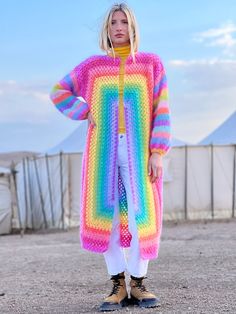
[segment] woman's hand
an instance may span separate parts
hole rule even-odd
[[[88,115],[87,118],[88,116],[89,126],[90,124],[96,127],[96,125],[95,121],[92,116],[91,112],[88,112]]]
[[[156,181],[161,176],[163,169],[162,161],[162,157],[160,154],[156,153],[152,153],[149,159],[148,166],[148,175],[152,177],[150,178],[152,183]]]

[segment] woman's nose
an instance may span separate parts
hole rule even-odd
[[[122,30],[122,25],[121,24],[117,24],[117,29],[118,31]]]

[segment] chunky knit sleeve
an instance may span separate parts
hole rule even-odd
[[[63,114],[69,118],[75,120],[83,120],[87,119],[87,114],[89,110],[89,106],[84,100],[84,99],[80,97],[80,78],[79,76],[81,71],[78,65],[75,69],[74,69],[56,84],[53,88],[50,94],[50,97],[56,108]]]
[[[168,102],[168,91],[166,75],[164,67],[162,63],[159,58],[155,58],[154,67],[154,80],[153,103],[153,114],[151,135],[150,142],[150,149],[151,153],[156,152],[161,155],[165,155],[169,151],[171,147],[171,139],[170,116],[170,110]]]

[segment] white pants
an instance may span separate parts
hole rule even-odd
[[[126,134],[119,134],[118,136],[119,140],[118,145],[118,159],[116,171],[116,174],[118,174],[118,166],[120,169],[120,173],[123,183],[125,187],[128,205],[128,219],[129,231],[132,236],[130,247],[128,253],[128,259],[125,254],[124,248],[120,247],[119,214],[118,189],[116,189],[115,204],[116,204],[115,209],[114,215],[111,235],[108,250],[104,253],[103,253],[107,267],[109,275],[115,275],[119,273],[124,271],[128,271],[130,275],[137,277],[141,277],[146,275],[147,271],[148,265],[149,260],[145,260],[140,257],[139,243],[138,238],[137,227],[135,219],[134,210],[132,204],[132,198],[130,184],[128,163],[127,148],[127,143]],[[118,186],[118,182],[116,182],[116,186]],[[115,176],[118,178],[118,175]]]

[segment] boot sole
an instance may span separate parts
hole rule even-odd
[[[129,305],[129,300],[127,296],[125,299],[124,299],[119,303],[114,303],[106,302],[102,303],[102,304],[99,308],[99,312],[113,311],[121,309],[123,307],[125,307]]]
[[[132,295],[130,295],[130,299],[129,300],[130,304],[135,305],[137,305],[142,308],[152,308],[157,307],[161,305],[159,299],[155,298],[151,299],[146,299],[140,300],[136,298]]]

